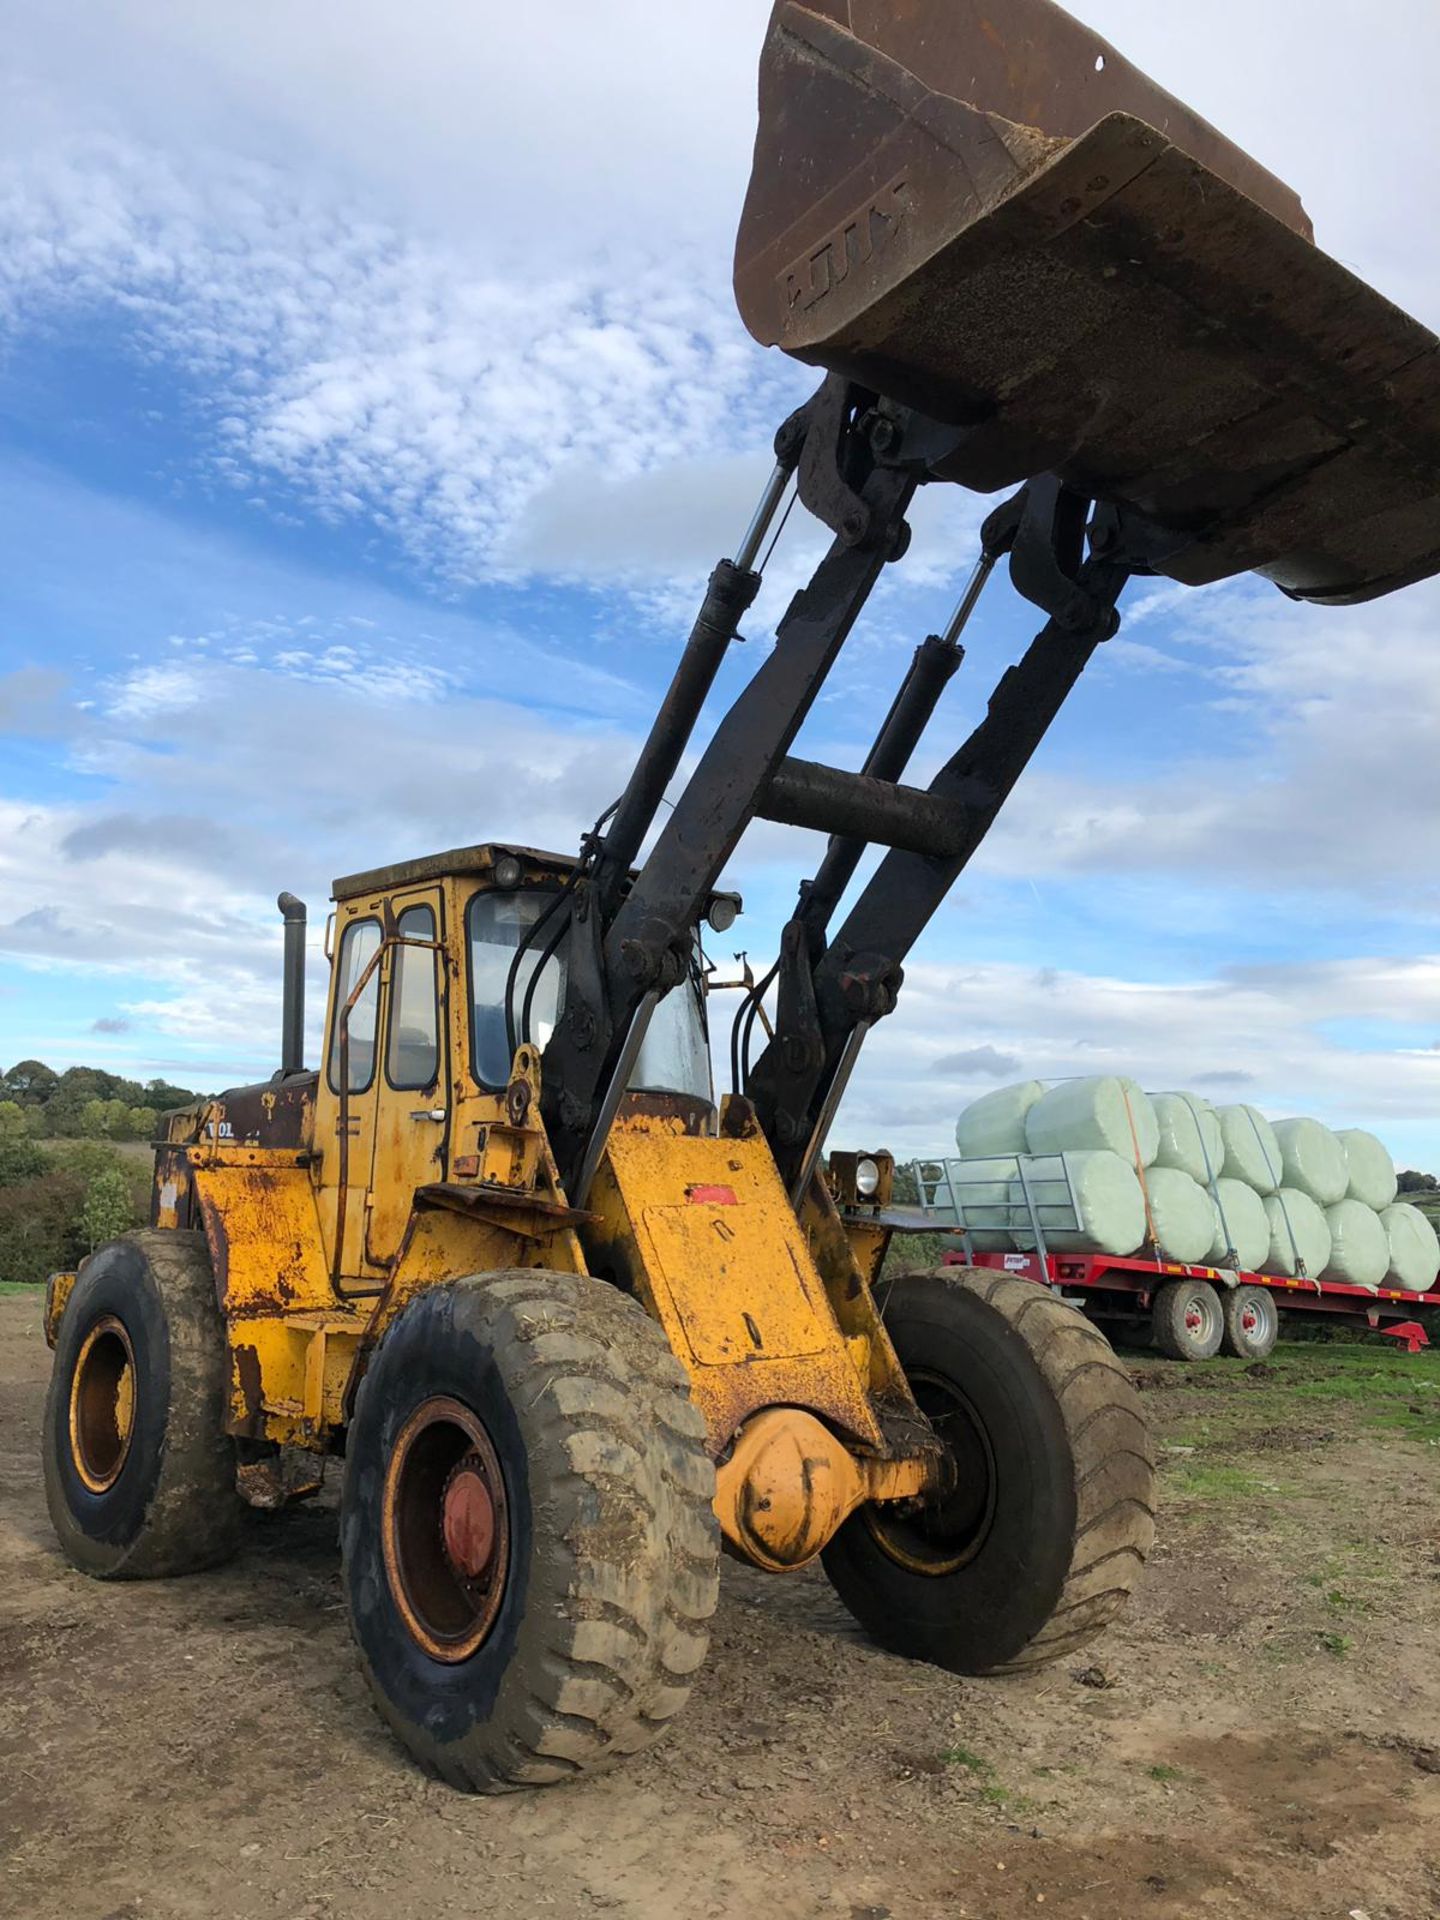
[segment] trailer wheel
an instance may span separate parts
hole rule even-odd
[[[224,1431],[229,1354],[209,1256],[202,1234],[178,1230],[140,1230],[101,1247],[84,1262],[61,1317],[44,1416],[42,1450],[47,1505],[57,1536],[72,1565],[95,1577],[113,1579],[159,1578],[193,1572],[225,1560],[237,1546],[245,1505],[236,1490],[235,1444]]]
[[[1252,1361],[1266,1359],[1276,1346],[1279,1329],[1278,1310],[1269,1289],[1259,1287],[1243,1286],[1226,1292],[1223,1299],[1224,1331],[1222,1345],[1225,1352],[1236,1357]]]
[[[1201,1361],[1214,1357],[1220,1350],[1225,1324],[1219,1294],[1210,1282],[1192,1279],[1169,1282],[1159,1289],[1154,1299],[1151,1317],[1152,1340],[1156,1349],[1171,1358],[1184,1361]]]
[[[1150,1438],[1134,1387],[1104,1337],[1076,1311],[1031,1281],[954,1267],[901,1277],[876,1289],[886,1326],[916,1398],[946,1444],[955,1467],[954,1491],[930,1505],[872,1503],[851,1516],[824,1552],[824,1567],[844,1604],[873,1638],[896,1653],[966,1674],[1024,1671],[1064,1656],[1106,1627],[1123,1608],[1140,1574],[1153,1537],[1154,1468]]]
[[[718,1589],[719,1535],[713,1512],[714,1470],[685,1376],[657,1324],[617,1289],[594,1277],[526,1269],[470,1278],[422,1292],[388,1329],[363,1381],[349,1430],[341,1525],[344,1582],[353,1631],[379,1712],[426,1769],[462,1790],[492,1792],[571,1779],[652,1744],[685,1703],[705,1655]]]

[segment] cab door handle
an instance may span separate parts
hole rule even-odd
[[[442,1107],[425,1109],[411,1110],[409,1117],[415,1120],[426,1120],[436,1123],[443,1123],[447,1116],[447,1110]]]

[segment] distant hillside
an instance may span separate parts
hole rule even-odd
[[[41,1061],[23,1060],[0,1075],[0,1139],[30,1138],[135,1140],[146,1141],[153,1139],[161,1113],[199,1098],[194,1091],[154,1078],[143,1083],[97,1068],[77,1066],[58,1073]]]
[[[1440,1232],[1440,1181],[1434,1175],[1413,1170],[1407,1170],[1398,1174],[1399,1197],[1421,1210]]]

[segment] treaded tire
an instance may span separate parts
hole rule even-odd
[[[1211,1282],[1187,1278],[1170,1282],[1160,1288],[1153,1301],[1151,1316],[1152,1341],[1155,1349],[1168,1357],[1183,1361],[1199,1361],[1211,1359],[1220,1351],[1225,1329],[1225,1319],[1219,1294]]]
[[[51,1521],[68,1559],[86,1574],[105,1579],[163,1578],[197,1571],[226,1560],[237,1548],[245,1504],[236,1491],[235,1442],[223,1431],[229,1372],[225,1329],[204,1236],[193,1231],[144,1229],[103,1245],[83,1263],[60,1322],[42,1432],[44,1483]],[[85,1484],[72,1447],[70,1421],[72,1383],[88,1334],[106,1318],[121,1322],[133,1353],[134,1413],[129,1445],[114,1483],[98,1493]]]
[[[1222,1349],[1229,1355],[1250,1361],[1263,1360],[1273,1352],[1279,1333],[1279,1311],[1273,1296],[1267,1288],[1242,1286],[1228,1290],[1222,1295],[1223,1330]]]
[[[900,1277],[876,1290],[887,1330],[922,1406],[933,1409],[937,1393],[965,1403],[955,1457],[968,1463],[955,1492],[973,1519],[953,1536],[961,1562],[949,1570],[918,1570],[895,1556],[922,1545],[919,1532],[878,1505],[852,1515],[824,1553],[824,1566],[842,1601],[873,1638],[894,1652],[967,1674],[1023,1672],[1067,1655],[1116,1619],[1139,1578],[1153,1538],[1154,1467],[1151,1443],[1135,1390],[1103,1336],[1077,1312],[1035,1283],[986,1271],[949,1268]],[[987,1473],[986,1502],[968,1492]],[[953,1438],[957,1428],[938,1419],[936,1431]]]
[[[362,1383],[348,1437],[341,1525],[344,1579],[353,1633],[380,1713],[420,1764],[458,1789],[491,1792],[567,1780],[649,1746],[683,1707],[708,1650],[709,1622],[718,1598],[719,1536],[713,1512],[714,1470],[686,1377],[658,1325],[615,1287],[594,1277],[520,1268],[428,1289],[406,1308],[385,1335]],[[458,1662],[437,1659],[410,1630],[392,1587],[383,1548],[386,1464],[414,1411],[439,1395],[461,1402],[481,1420],[503,1471],[510,1561],[494,1622],[476,1651]]]

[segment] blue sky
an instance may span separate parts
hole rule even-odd
[[[727,257],[746,178],[764,0],[740,0],[709,19],[632,0],[551,10],[559,29],[542,44],[519,17],[421,0],[407,7],[125,0],[105,10],[13,0],[0,119],[0,1063],[31,1054],[216,1085],[270,1070],[278,1027],[278,888],[323,904],[334,873],[488,835],[568,848],[621,785],[712,562],[734,544],[768,468],[768,439],[811,377],[748,343],[729,301]],[[913,962],[901,1010],[869,1043],[838,1138],[934,1151],[964,1101],[1007,1077],[1111,1070],[1379,1130],[1403,1158],[1440,1169],[1440,940],[1427,830],[1436,818],[1439,594],[1430,585],[1350,612],[1295,609],[1257,581],[1194,594],[1145,586]],[[1440,322],[1440,277],[1424,195],[1439,166],[1440,29],[1428,0],[1395,0],[1383,45],[1357,44],[1348,5],[1221,1],[1184,19],[1136,0],[1090,0],[1084,16],[1302,190],[1323,244],[1433,326]],[[912,553],[877,596],[807,732],[804,750],[855,765],[916,641],[941,623],[970,564],[982,502],[938,493],[922,501]],[[749,909],[718,957],[743,944],[763,963],[815,846],[807,836],[757,828],[733,865]],[[925,754],[936,764],[1029,635],[1025,611],[998,586],[985,603]],[[743,679],[821,543],[793,522],[706,723]]]

